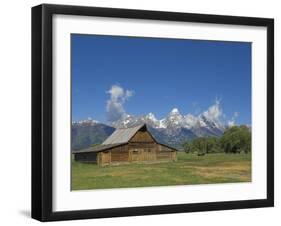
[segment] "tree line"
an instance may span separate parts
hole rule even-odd
[[[251,132],[249,128],[243,125],[241,126],[234,126],[226,129],[221,137],[202,137],[196,138],[192,140],[184,142],[182,145],[183,148],[186,153],[196,153],[199,155],[203,155],[211,153],[219,153],[223,152],[228,153],[240,153],[242,152],[247,153],[251,151]]]

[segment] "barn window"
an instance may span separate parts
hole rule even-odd
[[[133,153],[136,154],[138,153],[138,149],[133,149]]]

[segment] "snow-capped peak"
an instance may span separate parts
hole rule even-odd
[[[158,121],[153,113],[150,112],[146,117],[147,118],[153,121]]]
[[[117,128],[128,127],[137,125],[142,123],[146,123],[149,126],[156,129],[165,129],[173,133],[182,129],[187,129],[191,131],[195,134],[199,136],[206,134],[221,134],[225,127],[221,121],[220,122],[220,117],[223,115],[222,110],[220,107],[220,104],[217,100],[214,105],[210,106],[207,110],[198,115],[194,115],[190,114],[184,115],[181,114],[178,108],[173,108],[166,117],[159,120],[155,117],[155,115],[151,112],[144,116],[135,116],[127,115],[121,119],[113,123],[112,125]]]
[[[162,120],[161,121],[162,126],[166,128],[169,127],[169,128],[174,127],[181,127],[183,122],[183,116],[182,116],[177,108],[173,108],[171,112],[169,114],[167,118],[165,118]]]
[[[123,117],[122,121],[123,125],[127,125],[128,124],[133,120],[135,119],[133,119],[134,117],[128,114],[127,114]]]
[[[184,116],[184,127],[189,129],[195,126],[198,122],[198,118],[191,114],[188,114]]]
[[[79,125],[85,124],[89,124],[93,125],[99,123],[97,120],[94,120],[90,117],[88,117],[88,118],[84,120],[74,121],[73,120],[72,124],[81,124]]]
[[[169,113],[172,114],[180,114],[178,108],[173,108],[171,112]]]
[[[110,124],[116,128],[127,128],[145,123],[151,128],[158,129],[161,131],[165,130],[167,133],[174,134],[182,130],[186,131],[188,130],[197,136],[212,135],[221,135],[227,125],[222,122],[221,118],[223,114],[219,101],[217,101],[207,109],[200,114],[196,115],[190,114],[182,115],[177,107],[173,108],[167,115],[167,116],[159,120],[157,119],[155,115],[151,112],[146,115],[136,116],[125,113],[121,118]],[[98,123],[90,118],[89,119],[81,121],[74,123]]]

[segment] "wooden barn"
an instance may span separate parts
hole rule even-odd
[[[125,163],[142,162],[174,161],[176,161],[177,157],[177,151],[176,149],[160,143],[156,141],[147,128],[145,124],[134,127],[123,129],[119,129],[115,130],[113,134],[106,139],[101,145],[73,152],[76,161],[97,163],[99,165],[109,165]]]

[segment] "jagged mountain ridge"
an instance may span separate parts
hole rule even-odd
[[[158,120],[152,112],[144,116],[137,117],[137,116],[128,115],[110,125],[106,125],[92,119],[84,120],[72,123],[72,149],[80,149],[88,147],[92,144],[102,143],[105,139],[113,133],[116,128],[126,128],[139,125],[139,124],[146,123],[150,132],[159,142],[173,146],[180,149],[182,142],[188,140],[198,137],[209,136],[221,136],[226,127],[216,118],[209,117],[208,112],[204,112],[198,116],[194,116],[190,114],[185,115],[181,115],[178,109],[174,108],[165,119]]]
[[[205,112],[196,117],[190,114],[184,115],[180,114],[179,110],[175,107],[168,115],[167,117],[159,120],[155,117],[153,113],[149,113],[148,115],[144,116],[136,117],[138,116],[127,115],[117,121],[112,123],[112,126],[116,128],[126,128],[138,125],[142,123],[146,123],[150,127],[154,129],[162,131],[167,134],[174,134],[178,135],[178,131],[183,130],[187,131],[188,130],[193,133],[195,137],[208,136],[220,136],[223,132],[226,127],[216,118],[208,117],[208,112]]]

